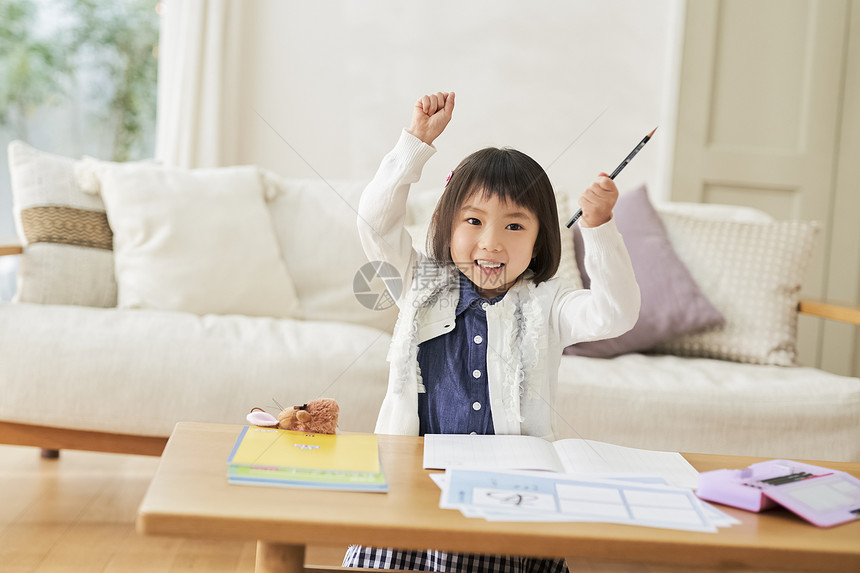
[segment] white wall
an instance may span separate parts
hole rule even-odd
[[[435,143],[440,152],[431,160],[417,189],[440,189],[445,176],[464,156],[484,146],[511,146],[530,154],[545,167],[556,186],[578,195],[600,170],[611,171],[652,127],[661,126],[654,139],[616,180],[622,192],[646,181],[655,197],[666,197],[674,120],[681,0],[548,1],[531,3],[503,1],[413,3],[390,0],[315,2],[255,1],[243,18],[246,41],[243,50],[242,104],[237,112],[241,125],[236,162],[259,164],[289,176],[369,179],[408,121],[415,98],[427,92],[456,90],[457,107],[447,131]],[[602,111],[607,110],[577,142],[563,152]]]

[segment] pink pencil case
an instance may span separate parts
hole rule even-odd
[[[699,475],[697,494],[700,498],[750,511],[758,512],[781,505],[819,527],[827,527],[860,519],[860,480],[844,472],[788,460],[770,460],[753,464],[743,470],[731,470],[727,469],[704,472]]]

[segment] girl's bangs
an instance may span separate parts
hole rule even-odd
[[[503,150],[493,149],[496,153],[487,161],[475,163],[464,181],[462,201],[464,203],[474,196],[484,196],[488,198],[494,198],[506,204],[513,204],[528,208],[533,212],[537,212],[536,197],[527,191],[537,183],[536,174],[529,169],[519,157],[512,156],[511,150]]]

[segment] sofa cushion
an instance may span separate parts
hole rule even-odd
[[[332,397],[340,403],[340,430],[372,432],[387,384],[388,367],[385,358],[391,337],[382,331],[355,325],[257,317],[205,315],[149,310],[102,309],[83,307],[0,303],[0,387],[4,393],[0,405],[0,420],[86,430],[167,437],[178,420],[243,424],[251,407],[261,407],[277,414],[273,399],[285,406],[301,404],[318,397]]]
[[[13,197],[13,208],[18,237],[25,249],[19,265],[16,301],[47,304],[64,304],[103,307],[116,307],[117,297],[112,246],[112,235],[101,198],[83,193],[76,182],[75,172],[76,160],[40,151],[20,141],[13,141],[7,146]]]
[[[774,222],[774,218],[767,213],[757,208],[739,205],[700,203],[674,201],[658,203],[655,207],[659,214],[669,213],[685,215],[708,220],[741,222],[764,223]]]
[[[397,308],[392,304],[384,308],[368,308],[356,298],[354,282],[360,269],[369,263],[359,240],[357,221],[357,209],[360,196],[367,182],[355,180],[290,179],[280,178],[282,193],[269,204],[275,231],[289,273],[295,285],[299,302],[298,317],[308,320],[325,320],[367,325],[382,330],[391,331],[397,316]],[[380,279],[369,284],[373,292],[383,293],[385,287]]]
[[[713,358],[751,363],[790,366],[796,363],[797,309],[803,278],[818,227],[814,222],[798,221],[768,222],[745,222],[705,218],[664,211],[661,215],[675,250],[710,301],[720,310],[726,321],[723,328],[685,335],[657,346],[654,350],[677,355]]]
[[[577,289],[584,288],[585,277],[584,270],[577,265],[578,253],[575,249],[575,244],[571,239],[571,230],[565,225],[577,208],[577,204],[567,193],[559,192],[556,195],[562,243],[560,264],[556,276],[564,278]]]
[[[125,308],[170,310],[204,314],[239,314],[253,316],[287,317],[294,313],[297,305],[295,290],[283,263],[266,204],[263,174],[252,166],[194,170],[152,165],[118,164],[99,170],[101,193],[112,230],[119,306]]]
[[[721,360],[634,353],[610,359],[562,356],[555,411],[561,414],[555,423],[559,437],[580,437],[635,447],[673,451],[846,461],[860,461],[860,379],[835,375],[813,368],[742,364]]]
[[[701,291],[684,263],[678,258],[659,216],[650,203],[646,188],[642,186],[621,196],[614,210],[614,217],[629,253],[641,294],[641,307],[638,321],[630,331],[616,338],[572,345],[565,350],[565,354],[606,358],[630,352],[645,351],[664,341],[689,333],[722,325],[724,320],[721,314]],[[573,238],[580,270],[586,284],[590,284],[584,265],[584,250],[579,226],[574,226]]]

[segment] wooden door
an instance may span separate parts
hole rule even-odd
[[[778,219],[817,220],[822,226],[804,282],[803,297],[857,304],[860,300],[860,199],[858,167],[860,160],[860,91],[858,67],[860,0],[817,1],[813,0],[699,0],[686,3],[676,138],[670,196],[673,200],[744,205],[762,209]],[[799,328],[799,358],[802,365],[816,366],[841,374],[860,376],[858,328],[824,323],[821,319],[801,317]]]

